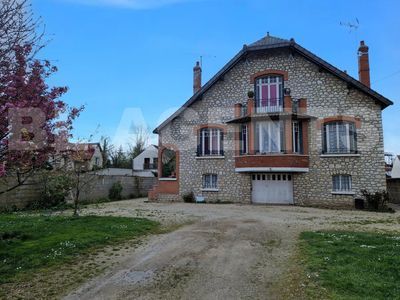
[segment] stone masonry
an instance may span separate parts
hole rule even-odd
[[[286,71],[289,77],[284,82],[284,88],[290,88],[292,98],[298,99],[302,98],[307,99],[307,114],[313,117],[308,126],[308,153],[310,160],[309,171],[305,173],[293,173],[294,203],[298,205],[328,207],[354,207],[354,198],[360,197],[362,188],[372,192],[386,189],[384,166],[383,131],[382,126],[381,106],[367,94],[355,88],[349,88],[345,81],[324,70],[305,58],[284,48],[249,54],[224,75],[223,79],[217,82],[203,94],[201,99],[195,102],[181,114],[162,128],[159,134],[160,144],[174,144],[179,150],[180,155],[179,166],[179,195],[159,194],[158,200],[181,200],[182,195],[193,191],[195,195],[204,195],[208,201],[228,201],[246,203],[251,203],[251,174],[235,173],[235,146],[234,135],[238,125],[225,123],[234,118],[234,105],[238,103],[246,104],[248,91],[254,91],[254,85],[249,81],[253,74],[269,69]],[[348,156],[326,157],[322,155],[322,132],[318,125],[318,120],[339,115],[360,118],[360,126],[357,130],[357,150],[361,153]],[[224,158],[196,157],[197,137],[196,127],[205,124],[217,124],[225,127],[226,132],[224,136]],[[332,178],[333,174],[348,174],[352,176],[352,184],[355,195],[332,195]],[[213,192],[202,191],[202,175],[207,173],[218,173],[218,191]]]

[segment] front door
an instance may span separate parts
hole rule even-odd
[[[291,174],[284,174],[265,173],[261,174],[252,174],[252,202],[260,204],[293,204],[293,179]]]

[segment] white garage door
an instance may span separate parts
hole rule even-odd
[[[252,203],[271,204],[293,204],[293,183],[291,174],[252,174]]]

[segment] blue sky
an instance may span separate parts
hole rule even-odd
[[[75,135],[83,139],[96,132],[95,140],[102,135],[110,136],[117,144],[128,142],[131,125],[144,123],[153,128],[187,100],[192,94],[192,66],[203,55],[203,83],[213,76],[244,44],[248,44],[266,35],[268,31],[272,35],[284,38],[293,38],[301,45],[354,77],[358,77],[356,52],[360,40],[365,40],[370,49],[370,59],[372,87],[396,103],[384,111],[385,150],[400,153],[399,107],[400,93],[400,20],[398,16],[400,1],[330,1],[214,0],[33,0],[34,12],[41,16],[46,24],[46,32],[51,41],[47,47],[41,51],[39,57],[49,59],[60,69],[50,83],[56,85],[67,85],[70,89],[64,100],[72,105],[86,104],[86,109],[75,124]],[[357,18],[360,23],[356,31],[339,23],[355,23]]]

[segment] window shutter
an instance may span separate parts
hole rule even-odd
[[[303,154],[303,129],[302,131],[303,127],[303,123],[302,122],[298,122],[299,138],[299,153],[302,154]]]
[[[201,151],[202,147],[202,130],[199,130],[198,133],[197,149],[197,156],[201,156],[202,155]]]
[[[327,139],[326,141],[327,133],[327,129],[328,125],[326,124],[323,125],[322,135],[322,139],[323,153],[327,153]]]
[[[283,121],[279,121],[280,137],[280,148],[281,152],[285,153],[286,152],[285,143],[285,126]]]
[[[349,125],[350,143],[350,151],[351,153],[355,153],[357,151],[356,142],[356,129],[354,123],[350,123]]]
[[[224,154],[224,149],[223,145],[224,139],[224,133],[221,129],[220,132],[220,155],[223,156]]]

